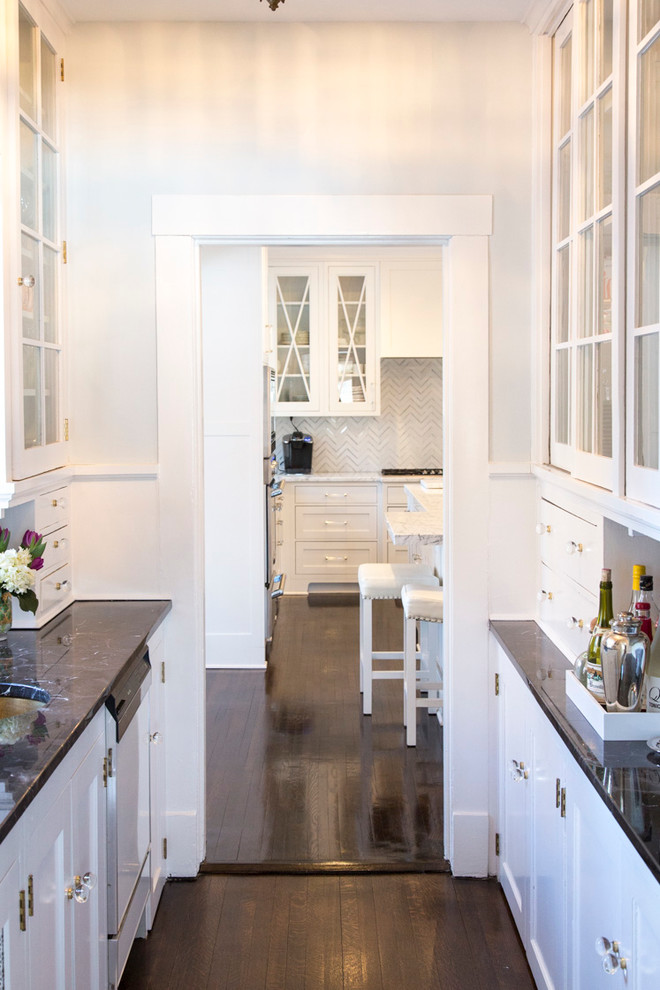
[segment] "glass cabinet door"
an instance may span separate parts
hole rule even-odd
[[[60,274],[62,251],[59,228],[60,155],[57,140],[58,125],[56,108],[57,60],[54,50],[26,9],[18,5],[18,69],[19,87],[18,116],[20,253],[18,281],[20,294],[20,337],[19,360],[21,368],[23,403],[14,413],[21,425],[15,431],[14,476],[21,478],[65,463],[63,448],[65,424],[62,414],[62,336]]]
[[[627,495],[660,507],[660,163],[660,4],[655,0],[635,0],[631,3],[630,42],[631,90],[634,95],[636,140],[631,141],[630,192],[629,254],[632,260],[631,272],[634,288],[629,293],[628,318],[628,370]]]
[[[314,267],[303,268],[270,269],[270,306],[275,338],[274,345],[276,356],[276,413],[288,415],[319,412],[319,378],[317,365],[318,351],[318,269]]]
[[[330,333],[329,410],[334,413],[351,412],[355,415],[376,411],[376,369],[374,303],[375,272],[373,268],[331,267],[328,272]]]

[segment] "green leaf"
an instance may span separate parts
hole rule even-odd
[[[30,589],[23,593],[15,596],[17,599],[20,607],[22,611],[29,612],[35,614],[39,603],[34,590]]]

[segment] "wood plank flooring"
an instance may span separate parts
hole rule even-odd
[[[310,606],[304,597],[283,599],[268,672],[224,670],[207,673],[207,870],[258,864],[260,869],[333,868],[449,869],[443,854],[442,730],[436,718],[420,708],[417,748],[406,748],[402,719],[402,681],[378,681],[374,687],[373,717],[361,715],[358,667],[358,608],[354,606]],[[403,611],[393,602],[376,602],[374,620],[376,649],[396,649],[402,638]]]
[[[147,940],[136,940],[119,990],[325,990],[533,990],[534,985],[501,891],[494,881],[455,880],[448,874],[416,875],[322,876],[203,876],[191,883],[170,883],[166,888],[154,929]]]
[[[310,606],[305,598],[284,599],[268,672],[208,671],[207,737],[208,871],[193,881],[167,883],[151,936],[134,943],[119,990],[494,990],[533,990],[533,980],[501,889],[495,881],[454,880],[443,857],[442,730],[436,718],[418,710],[418,747],[407,749],[401,722],[402,692],[398,680],[375,684],[373,717],[361,716],[357,661],[358,609],[353,606]],[[401,638],[402,612],[392,603],[380,602],[374,612],[375,641],[378,649],[393,649]]]

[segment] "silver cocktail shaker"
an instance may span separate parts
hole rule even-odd
[[[640,631],[641,621],[628,612],[622,612],[612,622],[611,629],[603,637],[601,643],[601,664],[607,712],[634,712],[640,710],[642,699],[645,673],[648,659],[649,641],[648,637]]]

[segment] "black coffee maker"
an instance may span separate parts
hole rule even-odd
[[[291,418],[291,422],[294,429],[293,433],[283,436],[284,472],[289,473],[300,473],[307,474],[311,473],[313,444],[313,438],[308,434],[304,434],[296,428]]]

